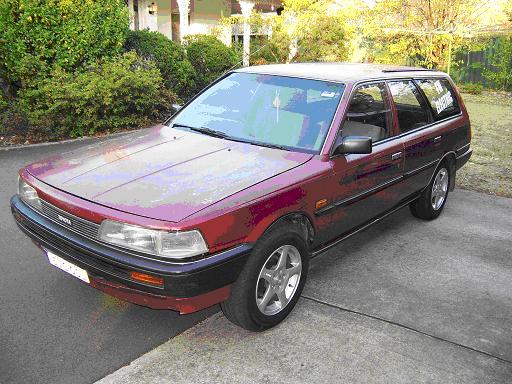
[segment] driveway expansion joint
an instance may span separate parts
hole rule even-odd
[[[390,320],[382,318],[378,316],[369,314],[359,311],[347,308],[319,299],[306,295],[302,294],[301,297],[310,301],[343,311],[349,313],[361,316],[386,323],[392,325],[438,340],[467,350],[481,354],[507,364],[512,365],[512,361],[496,356],[490,353],[461,344],[432,334],[415,328],[410,327],[406,325]]]

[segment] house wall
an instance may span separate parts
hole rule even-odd
[[[153,15],[149,14],[148,7],[154,0],[133,0],[138,2],[138,23],[139,29],[148,29],[153,31],[157,31],[158,29],[157,15]]]
[[[172,26],[171,19],[172,9],[172,5],[170,0],[153,0],[158,7],[157,18],[157,30],[166,36],[170,39],[172,39]]]
[[[231,0],[193,0],[194,4],[194,9],[191,13],[190,28],[190,34],[211,34],[214,30],[219,28],[219,20],[223,17],[229,17],[231,14]],[[220,38],[227,44],[231,43],[230,28],[223,28],[219,30],[221,34]]]
[[[215,31],[218,37],[227,45],[231,45],[232,39],[232,31],[230,26],[222,27],[219,22],[222,17],[227,17],[231,16],[232,12],[239,9],[237,0],[191,0],[189,17],[190,23],[189,34],[211,34]],[[132,13],[134,1],[138,6],[138,25],[139,29],[148,29],[154,31],[158,31],[171,39],[178,40],[179,18],[179,8],[176,0],[128,0],[128,4]],[[258,5],[260,11],[265,11],[270,7],[270,3],[277,5],[281,3],[279,0],[267,0],[269,3],[264,6]],[[153,2],[157,5],[157,14],[153,15],[149,14],[148,6]],[[136,22],[131,22],[131,28],[135,28]],[[173,18],[175,31],[173,35]]]

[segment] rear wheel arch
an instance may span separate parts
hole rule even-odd
[[[450,181],[449,190],[452,192],[455,186],[456,161],[455,152],[449,151],[444,154],[438,162],[431,176],[427,185],[422,191],[426,189],[429,186],[441,165],[445,163],[447,167],[450,174]]]
[[[454,177],[450,170],[450,159],[442,159],[437,166],[429,183],[421,192],[417,198],[409,204],[410,210],[413,216],[425,220],[432,220],[437,218],[441,213],[446,203],[449,191],[449,186]]]
[[[450,178],[449,191],[453,191],[455,187],[456,163],[456,157],[454,152],[449,152],[444,155],[444,156],[442,160],[439,164],[443,164],[443,161],[447,164],[448,170],[450,174]]]

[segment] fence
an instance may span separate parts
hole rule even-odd
[[[488,39],[483,48],[479,50],[463,49],[457,50],[454,54],[454,63],[452,75],[455,81],[462,84],[473,83],[481,84],[485,87],[496,88],[497,84],[484,74],[487,72],[496,72],[501,69],[495,66],[497,51],[500,43],[503,44],[506,40],[499,40],[503,37],[496,37]],[[512,56],[508,59],[512,61]],[[510,68],[512,68],[511,62]]]

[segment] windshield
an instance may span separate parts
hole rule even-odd
[[[187,128],[229,139],[314,153],[318,153],[322,146],[344,89],[344,84],[315,80],[279,76],[244,73],[232,73],[205,91],[184,108],[167,124],[180,128]]]

